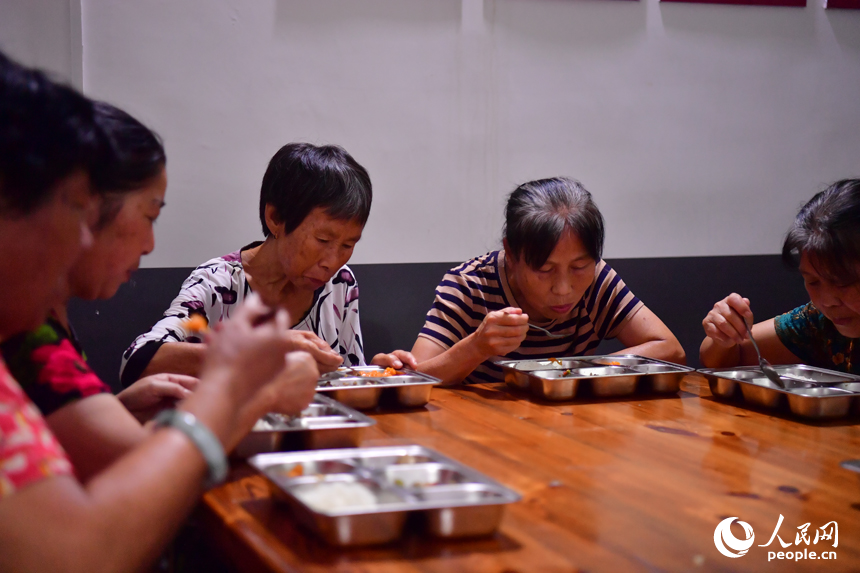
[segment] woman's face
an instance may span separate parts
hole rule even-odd
[[[4,254],[4,270],[0,271],[4,292],[4,303],[0,305],[0,339],[22,331],[34,329],[44,321],[50,308],[65,301],[68,296],[69,271],[82,250],[91,247],[93,239],[90,229],[97,216],[98,201],[91,195],[89,178],[84,172],[78,172],[59,182],[50,201],[31,214],[21,217],[0,217],[0,249]]]
[[[279,256],[284,274],[299,289],[312,291],[321,287],[330,280],[339,269],[350,259],[357,242],[361,239],[363,228],[361,223],[333,218],[322,208],[314,208],[296,229],[284,236],[282,224],[276,242]],[[272,209],[270,205],[267,210]]]
[[[806,289],[812,302],[834,325],[841,335],[851,338],[860,338],[860,283],[840,284],[821,276],[806,253],[802,253],[799,269],[803,277]]]
[[[112,221],[95,233],[93,246],[82,254],[71,271],[71,295],[87,300],[111,298],[121,285],[129,280],[132,274],[139,266],[141,256],[150,253],[154,247],[154,236],[153,225],[163,207],[167,183],[165,170],[163,170],[142,189],[124,195],[122,205],[118,214]]]
[[[555,320],[567,316],[592,283],[597,262],[590,256],[581,240],[570,230],[566,229],[542,268],[534,270],[523,261],[514,259],[506,245],[509,281],[518,302],[526,313],[534,320]]]

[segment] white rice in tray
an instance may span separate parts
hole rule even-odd
[[[292,493],[300,500],[316,512],[331,512],[343,509],[362,507],[376,507],[377,499],[374,493],[366,486],[360,483],[352,482],[323,482],[309,486],[295,489]]]

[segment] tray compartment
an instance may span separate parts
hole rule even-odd
[[[505,505],[520,500],[518,494],[470,468],[421,445],[342,449],[257,455],[248,462],[265,476],[277,497],[285,501],[299,521],[333,545],[346,546],[375,544],[389,542],[400,536],[405,525],[415,523],[431,534],[442,537],[462,537],[491,534],[498,527]],[[297,476],[288,475],[291,468],[306,463],[308,470],[323,469],[331,472]],[[408,515],[420,517],[419,521],[406,520]]]
[[[816,419],[845,417],[849,413],[854,397],[853,393],[838,388],[822,387],[815,387],[811,388],[800,388],[791,390],[787,395],[790,408],[793,413],[799,416]]]
[[[244,458],[261,453],[294,450],[353,447],[359,444],[365,428],[375,425],[376,421],[349,407],[321,394],[316,394],[312,403],[298,416],[293,417],[276,414],[268,414],[261,420],[269,424],[271,428],[252,430],[237,446],[232,455],[236,457]]]
[[[708,379],[713,395],[725,398],[736,396],[735,392],[729,392],[728,387],[739,386],[745,403],[772,408],[782,408],[787,402],[788,410],[795,416],[810,419],[825,419],[842,418],[852,414],[860,414],[860,377],[853,375],[801,364],[797,365],[778,365],[774,367],[780,375],[786,388],[779,388],[767,379],[757,366],[698,370]]]
[[[321,377],[318,381],[317,391],[329,395],[336,400],[358,410],[366,410],[376,408],[384,394],[390,396],[398,405],[406,407],[419,407],[425,405],[430,399],[432,387],[440,383],[439,379],[425,374],[408,370],[400,370],[393,376],[359,376],[363,372],[383,372],[385,368],[378,366],[364,366],[340,369],[336,376]]]
[[[496,362],[503,370],[507,385],[528,389],[534,395],[547,400],[559,401],[577,398],[581,383],[585,383],[595,397],[614,397],[634,394],[639,387],[655,394],[670,394],[678,392],[682,378],[695,369],[651,358],[629,354],[619,355],[584,356],[555,359],[501,360]]]
[[[666,393],[677,393],[680,388],[680,384],[686,372],[672,365],[662,364],[643,364],[630,367],[641,375],[639,380],[649,388],[651,392],[663,394]]]

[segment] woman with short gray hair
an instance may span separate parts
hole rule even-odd
[[[503,355],[513,359],[542,358],[591,354],[603,339],[617,339],[626,347],[623,351],[679,363],[686,361],[681,345],[666,325],[633,294],[611,267],[602,258],[605,230],[604,220],[590,193],[577,180],[561,177],[526,182],[511,193],[506,205],[503,248],[475,258],[449,271],[436,289],[436,297],[412,351],[420,370],[441,378],[446,385],[461,382],[497,382],[503,380],[502,371],[492,360]]]

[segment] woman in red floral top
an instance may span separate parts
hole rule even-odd
[[[218,455],[204,455],[200,440],[171,425],[160,427],[84,485],[73,475],[71,464],[40,415],[0,362],[0,571],[139,571],[153,561],[199,498],[204,477],[221,475],[215,471]],[[69,270],[81,251],[94,244],[89,226],[96,224],[97,206],[90,174],[114,161],[112,149],[93,119],[93,103],[70,88],[53,83],[40,72],[17,65],[0,53],[0,250],[5,254],[0,277],[7,303],[0,306],[0,341],[40,325],[49,309],[67,296]],[[270,310],[253,296],[210,340],[198,390],[180,406],[184,419],[207,432],[229,452],[262,414],[270,410],[298,411],[312,399],[318,374],[313,358],[304,353],[287,353],[289,318],[283,310],[267,321]]]
[[[46,418],[49,426],[73,461],[78,477],[86,481],[144,439],[148,432],[140,425],[160,409],[173,406],[176,401],[190,396],[198,381],[190,376],[163,374],[142,378],[115,397],[109,389],[86,364],[83,351],[68,322],[66,304],[53,308],[50,318],[36,330],[16,336],[0,345],[0,349],[11,373]],[[95,119],[115,148],[115,160],[109,168],[99,167],[93,174],[102,198],[92,246],[79,257],[70,274],[70,294],[84,299],[111,298],[139,265],[140,257],[150,252],[154,246],[153,225],[164,203],[166,185],[164,149],[157,136],[130,115],[106,103],[95,103]]]

